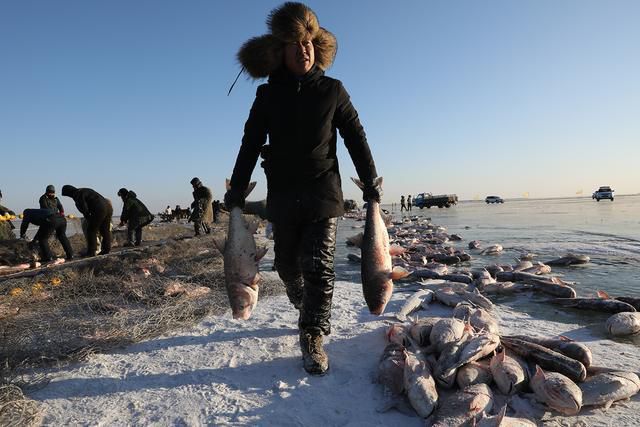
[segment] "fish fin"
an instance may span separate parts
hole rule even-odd
[[[351,177],[351,179],[361,190],[364,189],[364,184],[363,182],[356,178]]]
[[[256,261],[260,261],[266,254],[268,250],[268,248],[266,247],[258,247],[256,253],[255,259]]]
[[[257,183],[256,181],[252,181],[254,182],[250,182],[247,187],[244,194],[245,198],[252,192],[255,187]]]
[[[226,245],[226,237],[222,236],[224,237],[218,237],[214,238],[214,244],[221,254],[224,254],[225,249]]]
[[[597,291],[597,295],[599,298],[606,299],[611,299],[611,298],[606,291],[600,290]]]
[[[506,357],[506,351],[503,350],[500,354],[499,352],[499,359],[497,359],[501,362],[504,362]]]
[[[399,266],[394,266],[390,274],[390,278],[393,280],[398,280],[406,277],[410,275],[412,273],[410,272],[404,268]]]
[[[612,400],[610,400],[606,402],[603,406],[603,410],[605,411],[609,409],[612,405],[615,402]]]
[[[250,194],[255,187],[257,183],[257,182],[254,181],[249,183],[246,189],[244,194],[245,198]],[[231,181],[229,178],[225,179],[225,187],[227,191],[231,190]]]
[[[540,366],[536,364],[536,369],[535,376],[539,376],[538,375],[542,376],[543,379],[547,378],[546,377],[544,372]]]
[[[574,340],[568,337],[563,335],[560,335],[557,337],[563,341],[570,342],[574,342]]]

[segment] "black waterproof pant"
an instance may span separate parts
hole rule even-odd
[[[320,333],[324,335],[330,335],[330,319],[335,277],[334,266],[334,259],[336,240],[337,218],[330,218],[314,222],[285,223],[281,222],[274,224],[274,237],[275,265],[280,277],[285,283],[288,297],[295,307],[301,309],[299,324],[300,330],[315,334]]]
[[[72,248],[66,234],[67,223],[65,218],[57,215],[49,218],[45,224],[40,226],[34,237],[34,241],[37,240],[40,248],[41,256],[41,261],[46,262],[51,261],[53,257],[49,244],[49,239],[55,231],[56,236],[63,248],[67,259],[71,259],[73,256]]]
[[[102,238],[100,254],[109,254],[111,247],[111,224],[113,212],[112,204],[106,203],[98,209],[97,209],[88,216],[85,216],[87,223],[87,255],[92,257],[95,253],[97,248],[97,236],[99,231]]]
[[[135,235],[135,245],[138,246],[141,244],[142,236],[142,229],[153,221],[154,217],[153,216],[149,217],[145,217],[141,220],[132,221],[134,222],[129,221],[127,231],[128,243],[133,244],[134,242],[134,233]]]

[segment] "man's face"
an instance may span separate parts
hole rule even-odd
[[[45,194],[47,195],[47,197],[52,199],[55,198],[55,193],[53,192],[49,192]]]
[[[285,64],[289,71],[298,76],[303,76],[312,68],[315,62],[314,45],[309,39],[305,41],[295,42],[286,44],[284,50],[284,58]]]

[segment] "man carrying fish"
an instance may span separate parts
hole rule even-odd
[[[364,201],[380,201],[380,189],[373,184],[377,173],[362,125],[345,89],[340,81],[325,76],[324,71],[331,66],[336,53],[336,38],[320,26],[314,12],[304,4],[289,2],[271,11],[267,23],[271,33],[248,40],[238,52],[238,58],[248,76],[256,79],[268,77],[268,83],[259,86],[244,130],[244,134],[225,201],[228,209],[243,206],[247,187],[258,157],[262,154],[268,189],[267,202],[267,217],[275,226],[275,263],[278,273],[285,284],[290,301],[299,311],[300,342],[305,371],[314,375],[324,375],[329,367],[328,358],[323,348],[323,336],[330,334],[330,314],[334,283],[334,259],[337,218],[345,212],[336,150],[337,132],[342,136],[364,188]]]

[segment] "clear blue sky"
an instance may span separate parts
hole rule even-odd
[[[402,193],[456,193],[465,200],[496,193],[504,197],[546,197],[588,195],[599,185],[611,185],[619,194],[640,192],[640,1],[541,0],[505,1],[308,1],[323,25],[337,36],[339,47],[336,61],[326,74],[342,80],[362,118],[380,175],[386,180],[384,202],[397,201]],[[0,128],[3,204],[17,210],[36,205],[47,184],[91,187],[113,200],[116,211],[122,206],[115,193],[121,187],[133,189],[152,210],[191,202],[190,178],[197,175],[221,199],[238,151],[244,125],[258,83],[241,78],[228,98],[227,91],[239,69],[234,55],[246,39],[266,33],[265,17],[280,1],[60,0],[56,1],[0,0]],[[345,197],[361,199],[348,177],[356,174],[343,144],[339,149]],[[258,165],[253,177],[260,183],[251,198],[262,198],[266,193],[263,172]],[[61,199],[71,209],[72,199]]]

